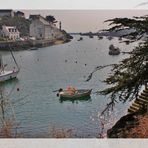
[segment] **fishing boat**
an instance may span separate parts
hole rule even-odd
[[[12,70],[5,70],[5,69],[7,65],[6,63],[4,66],[2,56],[0,53],[0,82],[2,82],[12,79],[16,78],[18,73],[19,73],[20,69],[18,65],[12,52],[11,50],[11,54],[14,61],[17,67],[17,69],[15,68]]]
[[[95,37],[91,34],[89,34],[89,38],[93,38]]]
[[[103,36],[98,36],[99,41],[100,40],[103,39]]]
[[[77,90],[73,93],[72,93],[67,90],[60,90],[58,94],[58,95],[60,98],[60,99],[64,98],[62,99],[75,99],[73,100],[78,99],[88,97],[90,96],[92,89],[81,89]]]
[[[106,37],[109,39],[107,40],[112,40],[114,38],[111,36]]]
[[[28,50],[38,50],[38,48],[37,47],[33,47]]]
[[[80,41],[84,39],[81,37],[76,41]]]

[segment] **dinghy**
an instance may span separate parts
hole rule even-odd
[[[68,99],[77,99],[84,98],[90,96],[92,89],[81,89],[77,90],[74,92],[70,92],[67,90],[63,90],[61,89],[57,95],[61,98]]]

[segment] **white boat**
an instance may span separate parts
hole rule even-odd
[[[15,63],[17,67],[17,69],[9,70],[7,70],[9,71],[5,70],[5,68],[7,64],[3,65],[2,55],[0,55],[0,82],[4,82],[4,81],[16,78],[18,73],[19,73],[20,70],[18,65],[16,61],[12,52],[11,50],[11,54]]]
[[[2,71],[0,74],[0,82],[3,82],[10,79],[16,78],[19,71]]]
[[[33,47],[28,50],[38,50],[38,48],[37,47]]]

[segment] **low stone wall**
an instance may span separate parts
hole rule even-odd
[[[70,41],[69,39],[65,38],[61,39],[47,40],[36,40],[20,41],[0,41],[0,50],[3,51],[9,51],[10,49],[14,51],[25,50],[26,50],[32,47],[44,47],[54,45],[57,41],[61,41],[61,43],[64,43]]]
[[[1,41],[0,44],[0,50],[2,50],[6,51],[11,49],[14,50],[24,50],[30,47],[30,42],[28,41]]]

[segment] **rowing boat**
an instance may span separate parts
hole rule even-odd
[[[76,90],[75,93],[71,93],[67,90],[63,90],[60,92],[59,93],[60,98],[69,99],[77,99],[84,98],[90,96],[92,89],[78,89],[80,90]]]

